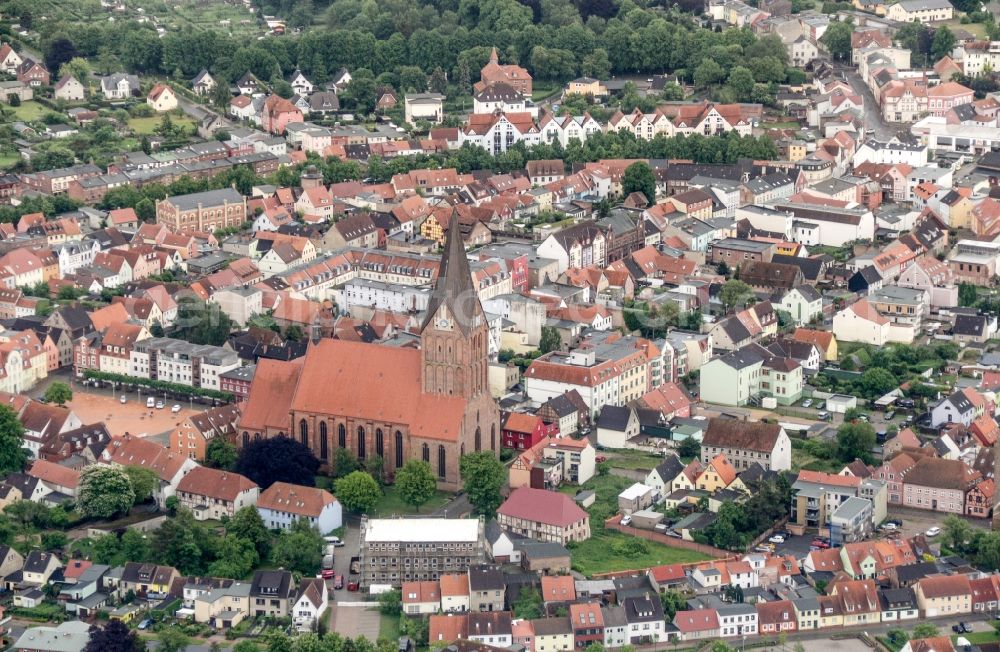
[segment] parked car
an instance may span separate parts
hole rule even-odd
[[[621,525],[626,526],[630,525],[631,521],[632,520],[630,515],[626,515],[622,517],[621,521]]]
[[[826,549],[830,548],[830,544],[826,540],[820,539],[816,539],[811,542],[811,546],[820,549]]]
[[[891,421],[896,415],[895,411],[890,411],[885,414],[885,421]]]
[[[181,405],[177,404],[174,404],[171,409],[171,412],[176,414],[180,412],[181,410]]]
[[[898,529],[898,527],[895,523],[887,522],[882,524],[881,528],[885,531],[894,531]]]
[[[928,537],[935,537],[939,535],[942,531],[940,527],[936,526],[933,526],[927,530],[926,529],[925,535]]]
[[[819,410],[823,410],[825,407],[825,402],[823,401],[819,401],[814,405],[815,409]]]
[[[161,400],[157,401],[155,405],[156,409],[162,409],[166,406],[165,405],[164,401]]]
[[[598,455],[595,457],[595,461],[599,463],[601,462],[605,462],[607,460],[606,456],[602,455]]]
[[[964,633],[964,629],[961,623],[952,626],[952,631],[959,634]]]
[[[138,626],[138,630],[145,630],[149,628],[153,623],[152,619],[147,618],[141,621]]]
[[[347,590],[353,592],[359,591],[359,581],[353,580],[347,583]]]
[[[338,590],[343,589],[344,583],[344,579],[342,574],[336,574],[334,580],[334,588]]]
[[[972,633],[972,628],[970,624],[966,622],[960,622],[959,625],[962,629],[963,634],[964,633]]]
[[[150,398],[147,398],[146,407],[149,408],[154,408],[156,404],[156,399],[152,397],[148,397]]]
[[[785,537],[779,534],[775,534],[768,538],[768,543],[781,544],[785,543]]]
[[[127,402],[127,396],[123,394],[118,401],[122,404],[126,404]]]
[[[345,545],[345,544],[339,537],[335,536],[328,536],[324,537],[324,541],[329,544],[331,544],[336,547],[341,547]]]
[[[827,411],[822,411],[817,414],[817,418],[820,420],[825,421],[830,419],[830,415]]]
[[[807,408],[811,407],[813,402],[812,401],[812,400],[807,398],[801,403],[802,407]]]
[[[337,575],[333,569],[324,569],[320,572],[323,579],[332,579]]]

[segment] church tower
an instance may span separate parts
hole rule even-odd
[[[447,239],[436,285],[430,300],[421,333],[422,387],[424,393],[473,399],[489,394],[488,375],[488,327],[476,289],[473,284],[469,265],[461,235],[457,213],[453,213],[448,231]]]

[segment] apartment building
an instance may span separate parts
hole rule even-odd
[[[470,566],[484,563],[486,547],[484,522],[479,519],[407,518],[393,519],[369,519],[365,516],[361,523],[360,561],[361,565],[361,585],[365,587],[375,584],[389,584],[400,587],[403,582],[437,580],[443,574],[467,571]]]

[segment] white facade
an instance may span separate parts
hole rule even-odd
[[[318,516],[305,516],[301,514],[258,506],[257,508],[261,518],[268,529],[278,529],[285,530],[290,529],[293,523],[304,518],[323,535],[343,526],[343,511],[340,502],[335,500],[325,505]]]

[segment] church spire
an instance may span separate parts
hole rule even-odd
[[[426,328],[437,320],[446,319],[454,324],[467,336],[475,326],[483,313],[477,293],[472,281],[470,268],[463,241],[457,212],[453,212],[449,224],[444,253],[441,262],[435,288],[430,299],[422,329]],[[447,315],[441,315],[443,308]]]
[[[497,64],[499,62],[497,50],[494,45],[491,50],[489,61],[490,63]]]

